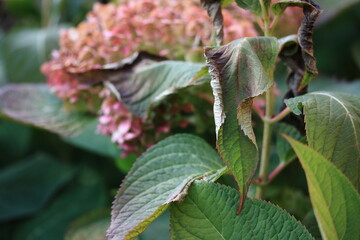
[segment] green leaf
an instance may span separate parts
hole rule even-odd
[[[62,165],[50,157],[45,155],[36,155],[28,159],[25,159],[7,168],[2,169],[0,172],[0,221],[11,220],[21,217],[28,216],[40,210],[49,200],[52,195],[61,187],[70,180],[74,172],[70,169],[63,165]]]
[[[15,233],[14,240],[63,240],[70,223],[79,217],[94,210],[104,208],[107,202],[107,192],[100,176],[91,170],[83,169],[77,176],[71,184],[63,191],[59,195],[49,206],[34,217],[20,224]]]
[[[256,168],[258,161],[258,153],[256,143],[255,135],[253,131],[251,118],[252,106],[252,99],[266,92],[273,84],[273,79],[269,77],[269,73],[274,67],[279,47],[279,41],[275,38],[257,37],[259,38],[243,38],[232,42],[222,47],[206,48],[205,53],[210,70],[209,71],[212,77],[211,84],[215,98],[214,107],[214,114],[216,127],[217,141],[217,146],[220,154],[234,175],[239,186],[240,196],[240,211],[245,199],[248,186]]]
[[[45,84],[11,84],[0,87],[0,115],[2,114],[14,120],[48,130],[60,134],[71,136],[79,134],[90,122],[93,118],[82,113],[72,112],[67,112],[64,108],[62,101],[53,95]]]
[[[306,6],[311,8],[313,7],[309,2],[302,0],[281,0],[281,1],[273,3],[272,6],[272,11],[274,14],[275,15],[280,15],[285,11],[287,7],[300,7],[302,8]]]
[[[133,165],[137,158],[137,155],[133,154],[131,154],[124,158],[119,157],[115,159],[115,163],[117,168],[122,172],[126,174],[127,173],[131,170],[132,165]]]
[[[81,217],[71,224],[69,231],[66,233],[65,240],[104,240],[106,235],[106,231],[110,223],[110,219],[109,212],[104,210],[98,210],[85,215]]]
[[[96,128],[99,120],[95,119],[86,126],[78,136],[72,137],[62,137],[63,140],[78,147],[82,148],[101,155],[113,158],[120,156],[121,151],[116,144],[112,142],[110,137],[97,133]]]
[[[108,239],[114,240],[127,239],[133,239],[143,232],[150,223],[163,212],[171,202],[180,200],[185,196],[190,183],[196,179],[202,178],[215,172],[224,167],[224,166],[216,151],[200,138],[190,135],[182,134],[167,138],[145,152],[135,163],[123,183],[117,195],[113,205],[112,218],[111,224],[108,233]]]
[[[6,80],[13,83],[28,82],[41,82],[45,81],[45,78],[40,71],[41,64],[43,64],[49,57],[52,50],[58,48],[59,28],[45,28],[43,29],[24,29],[11,32],[4,37],[3,49],[3,53],[1,54],[3,57]]]
[[[353,53],[353,46],[360,42],[359,19],[360,1],[355,0],[356,3],[350,4],[345,8],[333,8],[332,6],[340,5],[351,2],[346,0],[341,1],[327,0],[323,0],[319,2],[324,9],[324,13],[320,17],[314,35],[314,41],[316,45],[316,54],[318,62],[318,67],[321,75],[335,77],[341,80],[354,80],[360,78],[360,69],[356,61],[354,53],[359,53],[359,51]],[[339,13],[332,14],[330,9],[334,10]],[[339,51],[338,46],[342,46],[341,51]],[[341,61],[338,59],[346,59],[346,61]]]
[[[234,0],[221,0],[221,6],[223,7],[236,1]]]
[[[290,136],[295,139],[299,139],[301,138],[301,134],[299,132],[296,128],[292,126],[287,124],[282,123],[280,124],[279,124],[276,130],[277,135],[276,136],[276,149],[279,157],[280,163],[286,165],[288,164],[296,158],[296,156],[293,150],[286,140],[280,135],[283,134]]]
[[[321,233],[318,224],[316,220],[316,218],[315,214],[313,210],[312,210],[308,212],[302,221],[302,222],[306,228],[307,228],[310,233],[315,239],[316,240],[322,240],[321,235]]]
[[[290,182],[291,186],[286,186],[274,183],[267,186],[265,195],[263,199],[271,199],[271,203],[282,208],[297,219],[303,219],[308,212],[312,209],[311,201],[307,193],[304,193],[302,189],[295,188],[293,181]],[[294,176],[294,178],[296,177],[298,176]],[[306,185],[306,180],[305,183]]]
[[[316,1],[324,10],[324,14],[320,19],[321,22],[323,23],[335,17],[345,10],[355,6],[355,5],[360,3],[359,2],[358,0],[344,0],[340,1],[336,0],[316,0]]]
[[[171,239],[170,232],[170,225],[169,227],[170,219],[170,214],[168,210],[151,223],[151,225],[139,236],[139,240],[164,240]]]
[[[2,120],[1,118],[0,123],[0,150],[2,158],[1,162],[3,164],[6,162],[10,162],[16,159],[24,156],[30,149],[32,133],[32,128],[10,121]]]
[[[358,225],[358,219],[360,211],[360,196],[358,193],[345,176],[330,162],[323,156],[309,147],[293,139],[286,137],[286,138],[294,149],[304,169],[308,183],[310,196],[316,217],[318,221],[321,232],[324,239],[359,239],[360,235],[360,229]]]
[[[171,207],[171,227],[172,239],[177,240],[191,239],[214,240],[263,239],[282,239],[303,240],[312,238],[305,228],[285,211],[269,203],[261,201],[248,199],[240,215],[236,215],[236,201],[238,194],[234,189],[213,183],[208,183],[201,181],[195,181],[189,189],[189,193],[183,202],[173,203]]]
[[[299,97],[286,100],[285,102],[295,114],[302,114],[302,108],[305,116],[307,138],[309,146],[329,160],[334,163],[337,168],[344,173],[358,190],[360,189],[360,147],[359,143],[360,139],[360,97],[341,93],[321,92],[315,92]]]
[[[315,81],[310,85],[309,86],[309,90],[310,92],[321,91],[334,92],[334,91],[347,93],[350,94],[360,96],[360,79],[355,79],[355,80],[351,82],[339,81],[334,78],[318,77],[316,81]]]
[[[242,9],[248,10],[254,13],[254,14],[259,16],[261,13],[261,8],[260,1],[258,0],[235,0],[239,7],[244,8]]]

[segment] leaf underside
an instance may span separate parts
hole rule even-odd
[[[207,72],[204,71],[204,64],[179,61],[164,61],[164,58],[160,57],[144,52],[140,52],[120,62],[106,65],[100,69],[92,70],[87,72],[74,74],[82,84],[94,84],[102,82],[121,100],[132,113],[140,117],[147,117],[152,105],[160,101],[169,94],[173,94],[176,90],[201,83],[207,80]]]
[[[243,9],[251,11],[253,13],[258,16],[261,14],[261,8],[260,1],[258,0],[235,0],[239,7],[243,8]],[[267,4],[269,3],[269,0],[266,0]]]
[[[360,97],[343,93],[321,92],[314,92],[298,97],[286,100],[285,102],[295,114],[299,114],[304,113],[305,117],[307,137],[309,146],[329,160],[343,173],[347,176],[357,190],[360,191],[360,147],[359,143],[360,139]]]
[[[113,204],[112,217],[111,224],[107,232],[108,239],[114,240],[127,239],[133,239],[146,229],[149,224],[166,209],[169,203],[180,200],[184,197],[191,182],[204,176],[211,175],[224,167],[224,166],[216,151],[200,138],[190,135],[184,134],[180,134],[168,138],[160,142],[142,155],[136,162],[124,181],[119,191]],[[217,176],[211,179],[216,180]]]
[[[287,137],[287,139],[295,151],[305,171],[309,188],[310,196],[314,210],[322,235],[323,239],[359,239],[360,235],[360,230],[358,222],[358,219],[360,211],[360,197],[358,193],[346,177],[330,162],[320,154],[309,147],[291,138]]]
[[[268,90],[273,83],[273,79],[270,78],[268,74],[272,69],[275,63],[279,47],[279,44],[276,38],[257,37],[259,38],[245,38],[234,41],[222,47],[206,48],[205,53],[210,74],[212,78],[211,83],[215,100],[214,105],[214,115],[216,127],[217,141],[217,146],[221,156],[234,175],[239,186],[240,196],[240,211],[244,202],[249,183],[253,175],[257,165],[258,159],[258,154],[255,137],[252,126],[251,115],[252,99],[262,94]]]
[[[285,211],[269,203],[262,201],[248,199],[240,215],[236,215],[236,202],[238,198],[238,193],[234,189],[213,183],[207,183],[203,181],[195,181],[190,188],[187,197],[181,202],[171,204],[171,227],[172,239],[177,240],[190,240],[194,239],[211,240],[265,239],[269,240],[282,239],[302,240],[309,239],[313,239],[305,228]]]

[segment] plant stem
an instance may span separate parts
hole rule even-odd
[[[264,25],[264,29],[263,29],[265,37],[266,36],[270,36],[270,26],[269,28],[270,23],[270,19],[268,10],[265,5],[264,2],[264,0],[259,0],[261,6],[262,14]]]
[[[261,186],[265,184],[266,184],[268,176],[269,161],[270,155],[270,150],[272,130],[272,122],[269,122],[265,121],[264,123],[264,127],[262,147],[261,156],[260,167],[259,178],[262,184],[262,185],[257,186],[256,193],[256,198],[260,199],[263,198],[264,190],[264,186]],[[274,84],[266,93],[266,113],[265,118],[270,119],[271,119],[274,112]],[[269,77],[273,77],[273,71],[269,71]]]
[[[264,116],[262,116],[262,120],[265,122],[268,122],[273,124],[279,122],[284,118],[290,113],[291,113],[291,111],[289,107],[287,107],[278,114],[274,117],[270,119]],[[257,111],[256,109],[255,111]]]
[[[271,120],[274,113],[274,83],[266,93],[266,111],[265,116],[263,120],[264,122],[264,126],[262,148],[261,155],[260,168],[259,175],[260,185],[257,186],[256,191],[256,198],[262,199],[264,194],[264,186],[267,182],[269,165],[270,151],[272,131],[272,127],[273,121],[266,121],[266,119]],[[271,33],[269,25],[270,23],[270,18],[268,10],[265,5],[263,0],[259,0],[261,7],[262,11],[262,15],[264,23],[264,35],[267,37],[271,36]],[[268,73],[268,77],[272,79],[269,80],[273,80],[274,76],[274,67]]]
[[[282,163],[279,164],[269,175],[267,180],[267,184],[271,182],[279,173],[281,173],[282,170],[287,166],[286,164],[282,162]]]
[[[50,15],[52,4],[52,0],[42,0],[41,5],[41,13],[42,27],[46,28],[47,27],[49,26],[50,20]]]

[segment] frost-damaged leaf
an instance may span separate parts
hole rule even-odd
[[[261,8],[260,1],[258,0],[235,0],[238,6],[246,10],[248,10],[254,13],[254,14],[259,16],[261,13]]]
[[[195,84],[199,84],[206,80],[207,75],[203,64],[193,63],[178,61],[166,61],[158,62],[162,58],[146,53],[140,53],[118,63],[106,65],[101,69],[94,70],[76,75],[82,83],[94,84],[100,82],[106,82],[106,84],[125,104],[128,109],[137,116],[146,117],[152,105],[161,100],[166,96],[175,92],[179,89],[187,87]]]
[[[173,203],[171,206],[171,227],[172,239],[177,240],[191,239],[212,240],[267,239],[283,239],[302,240],[313,239],[305,228],[285,211],[267,202],[255,200],[247,200],[240,215],[236,215],[236,201],[238,194],[234,189],[213,183],[208,183],[201,181],[195,181],[189,189],[189,193],[183,202]]]
[[[216,126],[217,142],[217,146],[221,156],[228,166],[234,175],[239,186],[240,196],[240,200],[239,211],[240,211],[245,199],[249,183],[253,175],[257,165],[258,159],[258,153],[251,120],[251,106],[253,98],[267,91],[273,82],[268,73],[274,66],[279,48],[279,44],[276,38],[257,37],[259,38],[243,38],[232,42],[222,47],[206,48],[205,53],[209,67],[209,71],[212,78],[211,83],[215,99],[214,106],[214,114]]]
[[[286,100],[285,102],[295,114],[301,114],[303,109],[305,117],[307,137],[309,146],[321,154],[327,159],[334,163],[334,165],[348,177],[358,191],[360,190],[360,147],[359,143],[360,131],[360,97],[341,93],[321,92],[315,92],[302,96]]]
[[[144,155],[137,160],[128,174],[117,195],[113,205],[111,226],[108,230],[108,239],[114,240],[127,239],[133,239],[146,229],[147,226],[166,209],[169,203],[180,200],[186,195],[187,189],[192,181],[212,174],[220,169],[225,168],[216,151],[200,138],[190,135],[184,134],[180,134],[167,138],[148,150]],[[217,180],[213,176],[212,180]]]
[[[68,112],[64,109],[62,101],[52,94],[45,84],[11,84],[0,87],[0,114],[20,122],[38,127],[60,134],[68,136],[73,136],[79,134],[93,119],[93,118],[83,113],[75,112]]]
[[[117,82],[121,81],[130,77],[137,71],[142,68],[149,66],[158,62],[164,61],[167,59],[162,57],[145,52],[138,52],[118,62],[107,64],[98,69],[94,69],[89,71],[77,73],[72,73],[78,80],[82,84],[91,85],[107,81],[110,82]]]
[[[297,1],[282,1],[272,4],[272,10],[275,15],[280,15],[284,12],[287,7],[303,7],[304,17],[300,27],[298,31],[298,40],[301,50],[302,59],[298,59],[295,54],[295,61],[301,62],[297,64],[301,68],[296,71],[290,67],[298,76],[296,77],[300,79],[298,89],[299,91],[308,85],[318,74],[316,64],[316,60],[314,56],[313,41],[312,37],[313,35],[314,25],[316,20],[322,11],[320,7],[311,0],[301,0]],[[304,70],[301,69],[304,64]]]
[[[304,169],[306,175],[309,188],[310,196],[314,209],[315,214],[319,224],[323,239],[359,239],[360,235],[360,230],[358,221],[360,210],[360,196],[345,176],[330,162],[320,154],[309,147],[293,139],[286,137],[287,139],[294,149]]]
[[[201,0],[202,7],[206,9],[213,22],[214,27],[216,34],[216,45],[218,46],[222,44],[224,36],[223,18],[221,6],[221,0]]]

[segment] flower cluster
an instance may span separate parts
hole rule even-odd
[[[73,76],[76,74],[99,68],[105,64],[119,61],[138,51],[146,51],[172,59],[184,59],[185,55],[194,49],[211,44],[212,23],[206,12],[200,5],[200,0],[123,0],[118,4],[105,4],[96,3],[86,19],[75,28],[63,30],[60,37],[60,49],[52,54],[52,60],[43,65],[42,70],[47,77],[48,84],[54,90],[58,97],[73,103],[92,94],[98,95],[104,99],[101,107],[99,130],[102,134],[110,135],[113,141],[118,143],[126,152],[137,152],[137,144],[147,147],[157,139],[148,140],[144,135],[148,124],[152,129],[156,129],[155,137],[169,131],[169,124],[163,123],[149,123],[148,119],[141,119],[134,116],[118,101],[107,92],[98,87],[83,85]],[[246,11],[236,7],[223,10],[225,43],[245,36],[249,37],[257,35],[253,22],[252,16]]]

